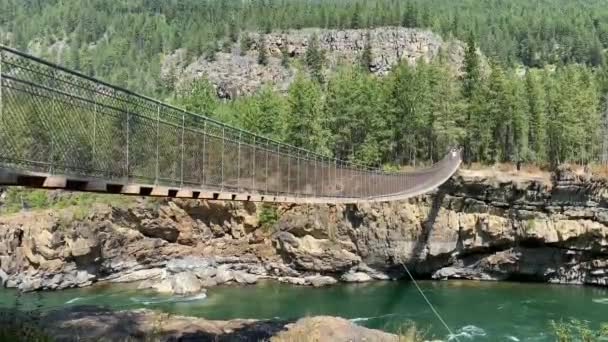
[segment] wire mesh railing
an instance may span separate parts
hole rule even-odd
[[[200,115],[194,114],[164,103],[109,84],[9,48],[0,46],[0,167],[52,174],[83,176],[130,183],[141,183],[186,188],[197,188],[240,193],[296,197],[333,198],[375,198],[408,194],[444,181],[457,169],[460,162],[460,153],[455,151],[449,154],[441,161],[427,169],[410,172],[389,173],[325,156],[248,132]]]

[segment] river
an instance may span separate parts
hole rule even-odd
[[[343,284],[325,288],[299,287],[268,281],[254,286],[242,287],[232,286],[213,288],[205,295],[185,297],[165,296],[139,290],[127,285],[94,286],[89,288],[25,294],[19,297],[21,308],[39,307],[45,310],[73,305],[91,304],[108,306],[117,309],[149,308],[178,314],[215,319],[252,318],[262,319],[273,318],[292,319],[309,315],[328,315],[344,317],[364,326],[395,332],[403,328],[404,322],[411,321],[428,330],[430,335],[447,340],[447,333],[412,284],[408,282],[380,282],[364,284]],[[608,322],[608,289],[602,288],[502,282],[449,281],[445,282],[422,281],[420,286],[428,297],[462,341],[553,341],[548,334],[550,320],[575,318],[589,321],[594,328],[602,322]],[[1,289],[0,294],[0,306],[13,307],[16,300],[16,290]]]

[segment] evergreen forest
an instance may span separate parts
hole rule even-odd
[[[36,51],[43,57],[56,60],[66,66],[144,94],[161,98],[190,110],[223,120],[240,127],[329,155],[377,166],[386,166],[436,161],[451,146],[463,146],[467,162],[529,162],[544,165],[557,165],[564,162],[588,163],[608,161],[608,65],[605,57],[608,46],[608,8],[604,0],[458,0],[249,0],[0,0],[0,38],[2,43],[23,50]],[[366,29],[384,26],[399,26],[429,30],[443,37],[462,41],[466,48],[463,72],[455,72],[445,56],[411,66],[404,62],[394,66],[388,75],[378,76],[368,70],[371,51],[363,48],[358,65],[344,65],[326,76],[323,53],[314,42],[310,44],[297,75],[286,93],[279,93],[268,84],[254,94],[220,101],[209,82],[203,79],[192,83],[188,89],[177,91],[160,78],[161,58],[180,48],[185,48],[190,58],[213,55],[225,42],[242,43],[248,32],[270,32],[311,27],[347,29]],[[47,48],[59,43],[67,45],[61,61]],[[257,61],[264,66],[269,57],[261,52]],[[294,62],[285,57],[286,65]]]

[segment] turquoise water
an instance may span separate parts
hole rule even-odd
[[[186,297],[162,296],[123,285],[102,286],[53,292],[26,294],[19,299],[25,307],[40,307],[47,309],[86,304],[102,305],[118,309],[147,308],[185,315],[204,317],[210,319],[255,318],[260,319],[276,318],[293,319],[308,315],[328,315],[345,317],[363,326],[397,332],[409,320],[429,329],[430,335],[447,340],[447,334],[412,284],[407,282],[385,282],[365,284],[346,284],[323,288],[297,287],[268,281],[251,287],[223,287],[210,289],[207,295]],[[554,340],[547,334],[550,320],[575,318],[589,321],[595,328],[602,322],[608,322],[608,289],[601,288],[539,284],[504,283],[462,281],[434,282],[420,282],[423,290],[461,340],[470,341],[550,341]],[[0,306],[14,306],[16,291],[0,289]]]

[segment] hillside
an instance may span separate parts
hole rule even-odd
[[[547,64],[582,63],[594,66],[601,65],[603,57],[602,52],[608,45],[608,12],[603,0],[548,0],[532,2],[526,0],[500,1],[405,0],[401,1],[383,0],[368,1],[348,0],[290,0],[286,1],[196,0],[170,1],[147,0],[134,2],[125,0],[108,1],[53,0],[39,1],[0,0],[0,42],[53,59],[69,66],[150,95],[167,94],[158,74],[161,59],[179,49],[186,49],[191,61],[201,56],[221,51],[226,42],[236,42],[243,32],[281,32],[311,27],[336,30],[365,29],[387,26],[397,26],[429,30],[447,39],[453,37],[464,42],[473,38],[484,53],[505,66],[517,64],[533,67],[541,67]]]
[[[339,68],[345,65],[366,63],[367,68],[374,74],[387,75],[392,67],[402,61],[412,65],[419,59],[429,62],[441,55],[456,73],[460,73],[463,65],[464,57],[464,44],[458,41],[445,41],[438,35],[428,31],[398,27],[383,27],[369,30],[333,30],[313,29],[293,30],[268,34],[252,33],[243,33],[238,42],[224,46],[223,50],[210,56],[201,56],[192,61],[188,57],[187,50],[182,48],[171,54],[164,57],[161,62],[161,77],[164,83],[175,82],[178,89],[185,87],[194,79],[207,78],[217,89],[218,95],[223,98],[234,98],[240,95],[250,95],[265,84],[285,93],[300,68],[311,39],[315,35],[319,42],[319,48],[323,50],[327,69],[323,71],[326,79]],[[268,56],[267,62],[263,64],[259,63],[260,49],[264,49],[264,54]],[[362,61],[363,53],[369,48],[369,61]]]

